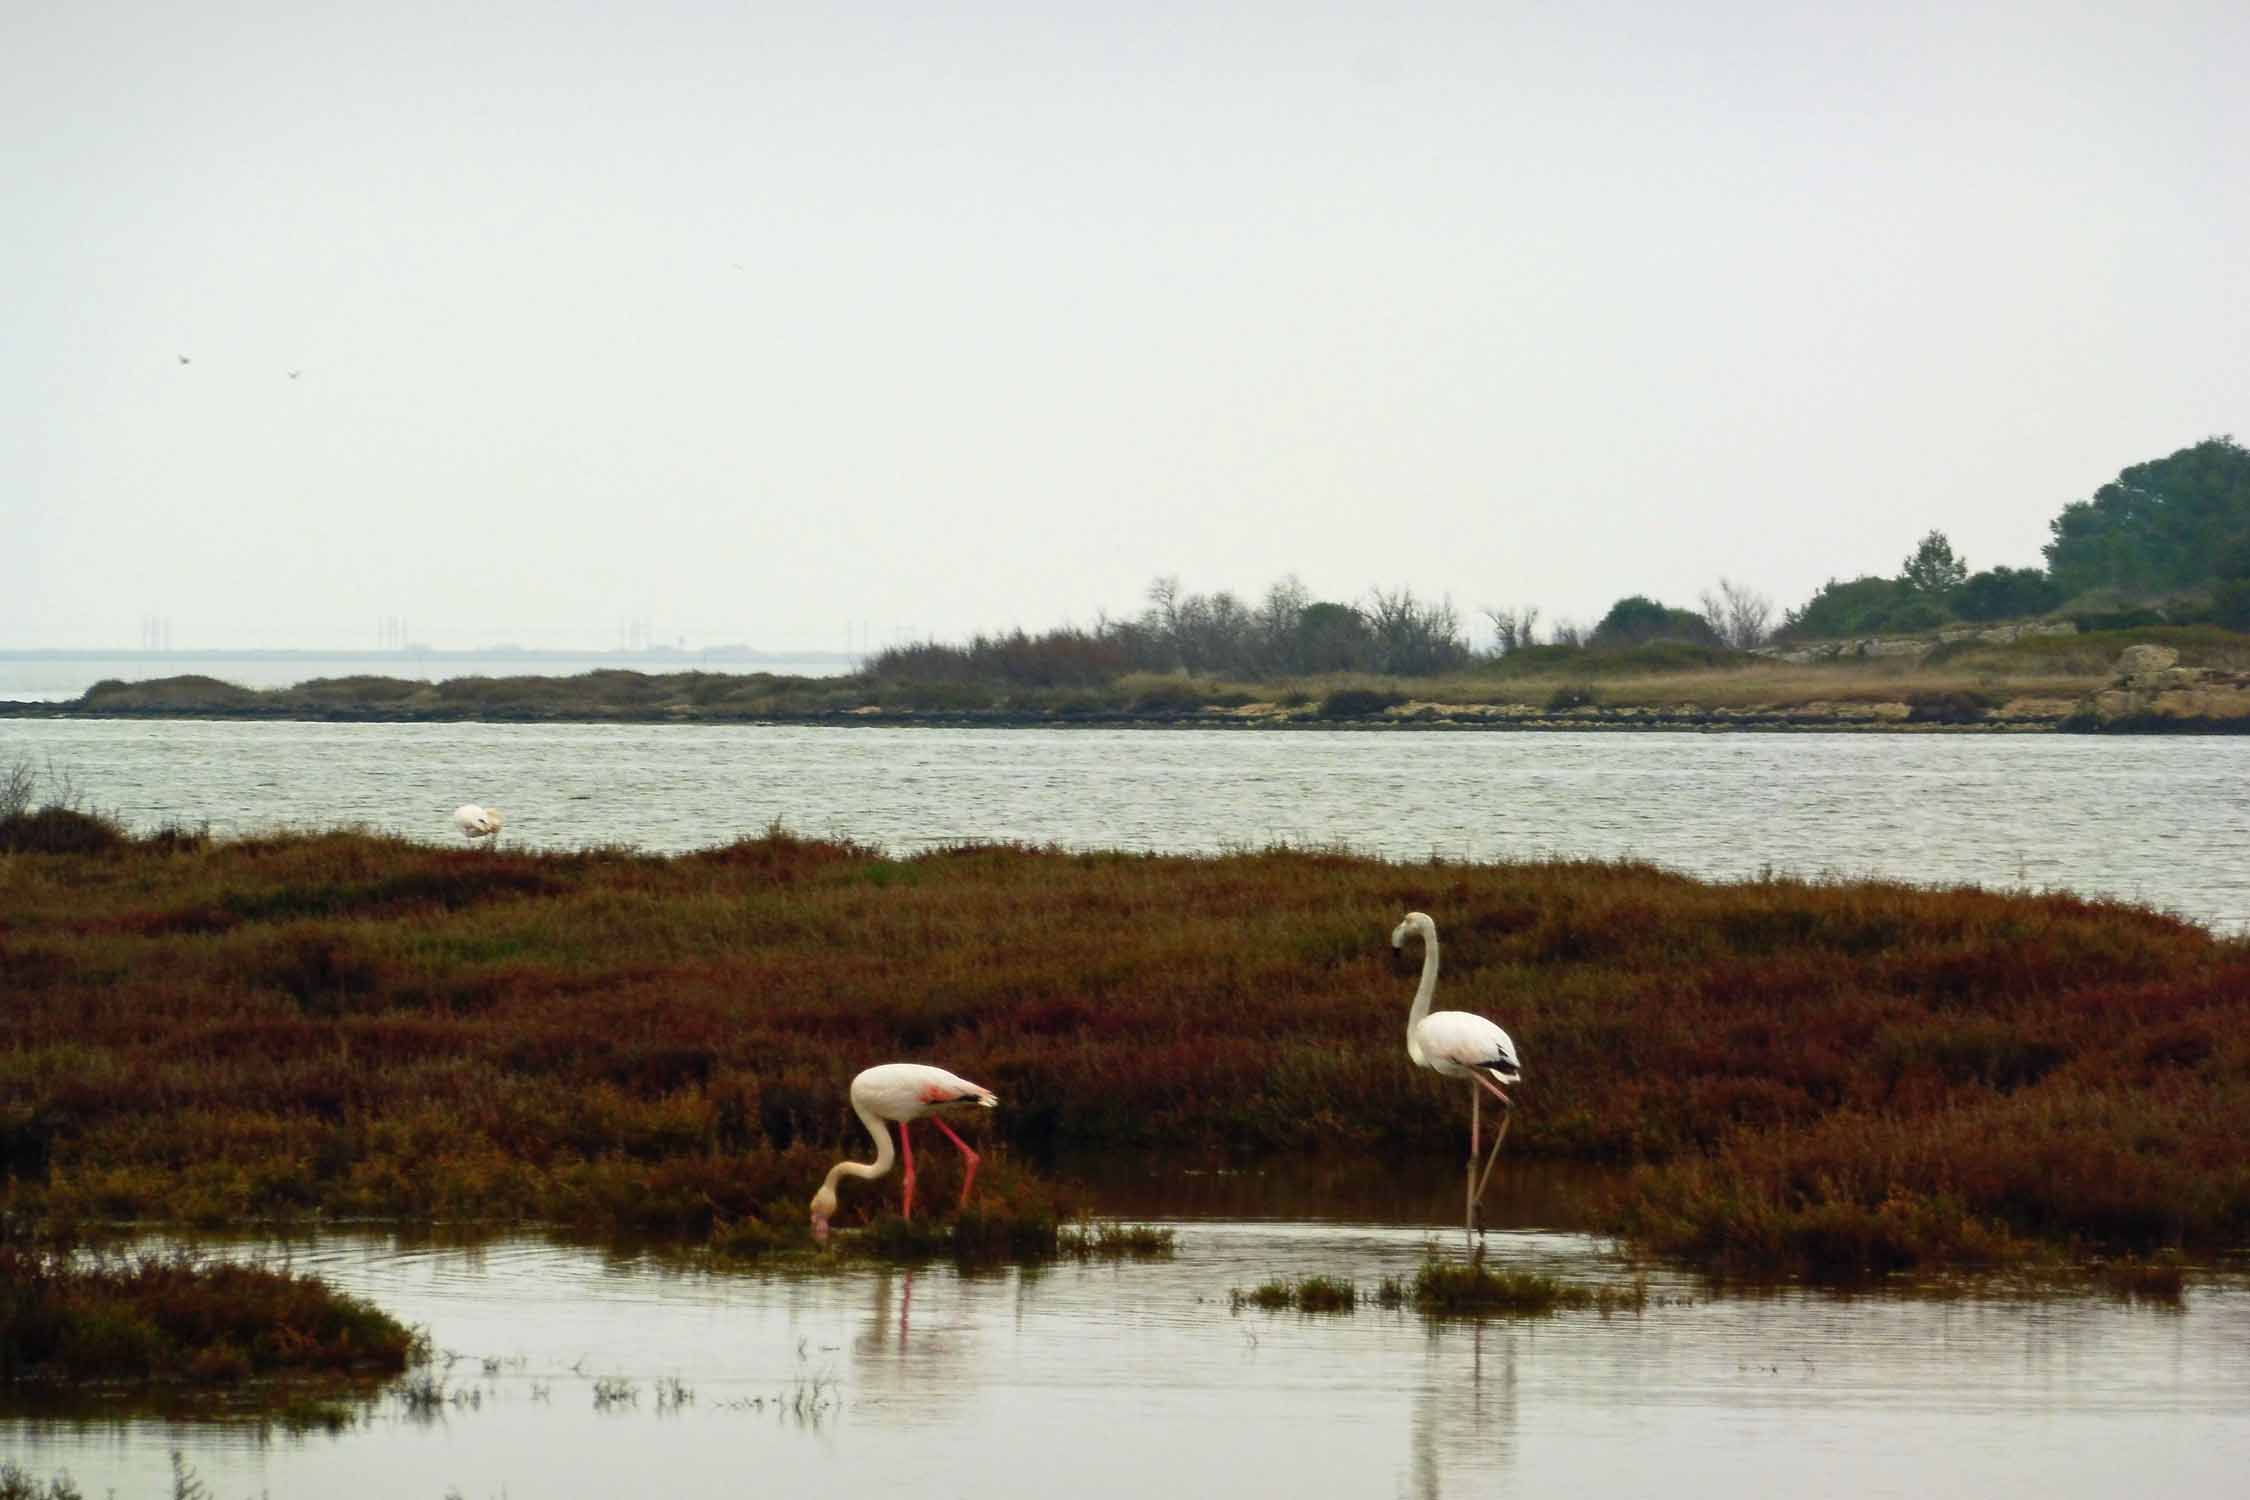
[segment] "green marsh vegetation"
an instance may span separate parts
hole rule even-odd
[[[1353,1280],[1318,1273],[1292,1278],[1271,1278],[1251,1288],[1234,1287],[1229,1294],[1230,1310],[1351,1312],[1364,1303],[1388,1309],[1407,1308],[1435,1317],[1504,1315],[1537,1316],[1566,1311],[1591,1310],[1603,1313],[1643,1310],[1650,1299],[1643,1280],[1622,1286],[1581,1284],[1543,1273],[1489,1267],[1481,1244],[1465,1258],[1432,1244],[1413,1277],[1384,1276],[1370,1292],[1362,1293]]]
[[[1307,1313],[1352,1312],[1362,1300],[1355,1282],[1346,1279],[1314,1274],[1298,1278],[1274,1278],[1248,1289],[1237,1287],[1229,1291],[1229,1307],[1237,1312],[1247,1307],[1265,1311],[1294,1310]]]
[[[1642,1310],[1649,1299],[1645,1284],[1638,1281],[1625,1286],[1587,1285],[1568,1281],[1543,1273],[1489,1267],[1481,1245],[1465,1260],[1430,1251],[1409,1283],[1385,1283],[1386,1306],[1401,1302],[1427,1314],[1448,1316],[1493,1314],[1538,1315],[1564,1311],[1589,1310],[1605,1313]]]
[[[963,1125],[987,1156],[969,1218],[892,1226],[897,1178],[847,1186],[839,1227],[911,1258],[1033,1233],[1060,1251],[1072,1207],[1036,1169],[1073,1151],[1160,1151],[1248,1161],[1287,1155],[1453,1160],[1462,1147],[1462,1099],[1406,1065],[1401,1032],[1412,985],[1384,940],[1402,910],[1431,910],[1446,943],[1439,1004],[1489,1014],[1516,1036],[1528,1066],[1508,1155],[1634,1167],[1602,1218],[1645,1248],[1729,1273],[1849,1276],[2084,1254],[2206,1253],[2241,1243],[2250,1220],[2250,946],[2156,912],[2066,896],[1776,879],[1713,885],[1634,863],[1406,864],[1293,848],[1199,859],[970,846],[908,858],[779,833],[681,857],[467,851],[343,833],[0,856],[0,987],[8,997],[0,1069],[0,1211],[13,1226],[352,1220],[551,1225],[756,1253],[805,1246],[805,1202],[832,1160],[869,1151],[843,1092],[859,1066],[899,1057],[938,1061],[997,1090],[1004,1106]],[[922,1193],[947,1204],[959,1170],[951,1152],[928,1152]]]

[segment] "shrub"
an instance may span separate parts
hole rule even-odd
[[[2036,616],[2053,609],[2062,602],[2062,591],[2041,570],[2000,567],[1970,575],[1948,601],[1962,619],[1980,622]]]
[[[1322,701],[1320,713],[1323,718],[1362,718],[1376,715],[1407,701],[1404,695],[1393,690],[1358,688],[1342,688],[1329,693]]]
[[[1566,712],[1578,708],[1592,706],[1597,703],[1597,697],[1591,683],[1566,683],[1556,689],[1547,700],[1545,707],[1548,712]]]
[[[2211,606],[2211,622],[2227,629],[2250,631],[2250,578],[2238,578],[2222,582],[2215,588]]]
[[[1991,695],[1970,690],[1915,691],[1908,695],[1909,722],[1959,725],[1981,722],[1996,703]]]
[[[1682,609],[1670,608],[1646,596],[1634,595],[1618,600],[1595,628],[1591,644],[1598,647],[1640,645],[1660,639],[1709,646],[1722,645],[1716,632],[1702,615]]]
[[[110,853],[126,843],[126,830],[111,817],[50,805],[31,812],[18,814],[0,820],[0,851],[57,855]]]

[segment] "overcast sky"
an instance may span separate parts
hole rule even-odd
[[[1379,585],[1590,621],[1632,591],[1684,605],[1725,574],[1794,605],[1829,577],[1890,572],[1933,526],[1975,567],[2036,564],[2050,517],[2126,466],[2223,431],[2250,435],[2250,4],[1726,4],[1194,5],[155,3],[0,7],[0,646],[135,645],[144,615],[170,617],[176,646],[375,646],[386,614],[435,645],[611,646],[636,617],[660,640],[820,649],[1135,612],[1153,575],[1253,595],[1288,571],[1331,599]]]

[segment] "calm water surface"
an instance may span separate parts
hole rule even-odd
[[[1179,1220],[1180,1254],[1172,1263],[1057,1267],[968,1277],[945,1267],[806,1275],[685,1273],[648,1260],[520,1238],[464,1250],[352,1235],[228,1250],[312,1269],[431,1330],[453,1400],[432,1416],[383,1396],[346,1432],[291,1437],[244,1424],[0,1417],[0,1450],[40,1474],[67,1469],[89,1494],[167,1495],[174,1447],[219,1497],[866,1495],[964,1496],[1337,1495],[1988,1496],[2232,1495],[2250,1468],[2250,1291],[2192,1282],[2185,1311],[2158,1311],[2092,1298],[1714,1296],[1686,1277],[1657,1273],[1645,1313],[1446,1323],[1374,1308],[1329,1317],[1229,1311],[1227,1291],[1274,1275],[1410,1273],[1429,1232],[1422,1226],[1335,1220]],[[1628,1275],[1604,1243],[1570,1231],[1516,1228],[1489,1237],[1497,1258],[1592,1281]],[[602,1406],[596,1380],[629,1382],[632,1398]],[[664,1398],[675,1379],[693,1400]]]
[[[0,720],[0,765],[19,755],[69,773],[91,800],[142,826],[170,818],[209,822],[220,833],[355,821],[428,839],[451,839],[450,809],[468,800],[505,808],[508,838],[543,848],[622,842],[668,852],[721,842],[779,821],[802,833],[844,835],[904,852],[964,840],[1011,840],[1133,850],[1210,851],[1280,842],[1339,844],[1400,858],[1639,857],[1703,875],[1739,878],[1762,870],[2074,890],[2155,904],[2228,929],[2250,928],[2250,742],[2243,739],[1761,734],[868,729],[662,725],[438,725]]]

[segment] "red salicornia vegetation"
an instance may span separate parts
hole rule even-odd
[[[1496,1018],[1520,1045],[1526,1073],[1508,1152],[1642,1165],[1616,1222],[1656,1247],[1742,1268],[1862,1269],[2014,1255],[2027,1245],[2078,1242],[2127,1250],[2240,1243],[2250,1215],[2250,947],[2145,909],[2075,898],[1787,880],[1712,885],[1632,863],[1408,864],[1290,849],[1199,859],[974,847],[894,860],[865,848],[772,835],[689,856],[488,853],[335,834],[0,857],[0,1159],[8,1210],[36,1221],[164,1216],[212,1224],[297,1215],[529,1219],[702,1236],[727,1225],[795,1226],[830,1160],[867,1144],[844,1099],[851,1074],[877,1060],[942,1058],[1007,1101],[971,1123],[979,1149],[1006,1145],[977,1182],[990,1212],[1043,1192],[1018,1163],[1084,1147],[1455,1155],[1464,1101],[1408,1066],[1402,1046],[1412,967],[1395,967],[1387,934],[1405,910],[1432,912],[1446,944],[1439,1004]],[[924,1193],[949,1198],[953,1153],[930,1153]],[[845,1217],[893,1206],[876,1183]]]
[[[0,1380],[177,1378],[216,1383],[279,1373],[398,1373],[420,1351],[416,1334],[366,1302],[337,1293],[314,1277],[263,1267],[150,1256],[92,1261],[66,1252],[0,1247]]]

